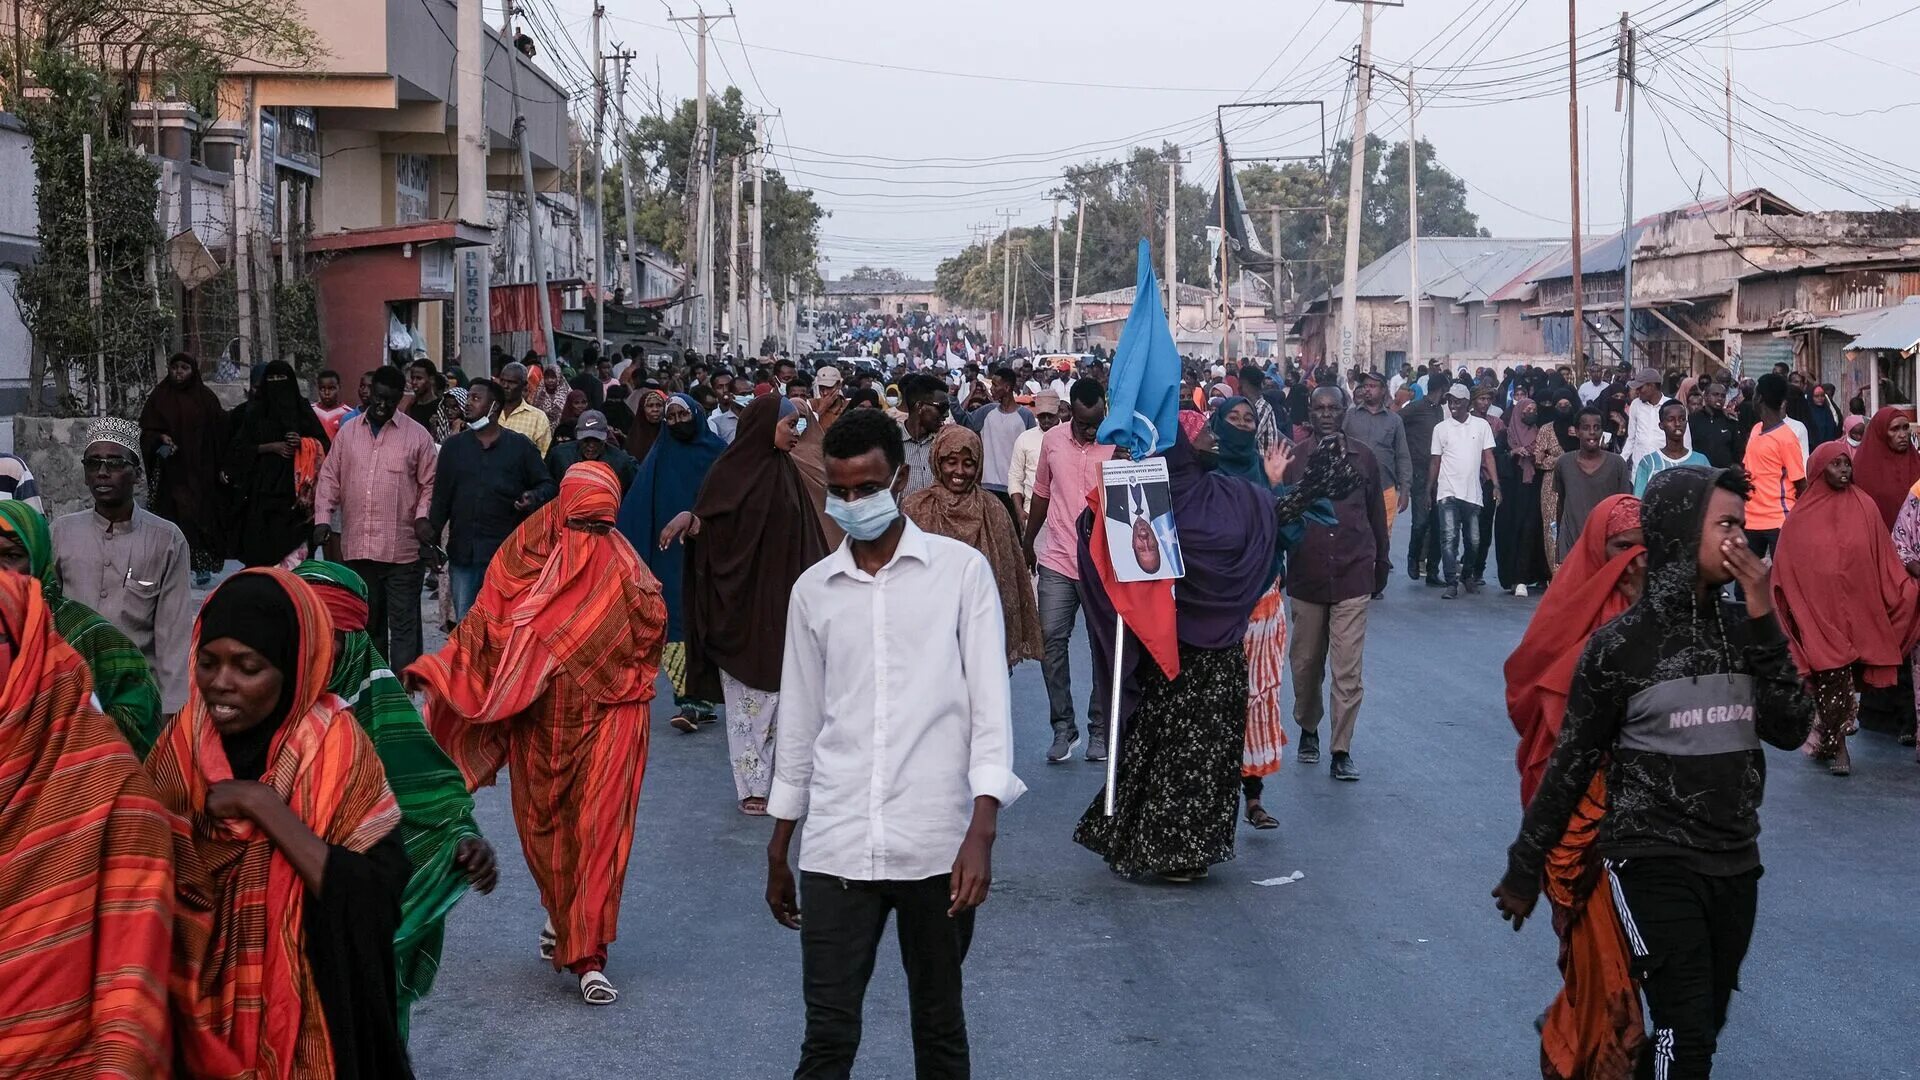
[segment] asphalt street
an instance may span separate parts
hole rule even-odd
[[[1193,886],[1119,880],[1069,836],[1103,781],[1100,765],[1043,763],[1048,734],[1040,666],[1026,663],[1013,673],[1017,769],[1031,791],[1002,815],[992,896],[981,912],[965,976],[975,1076],[1056,1080],[1181,1077],[1538,1078],[1533,1021],[1556,989],[1554,936],[1543,918],[1516,935],[1496,915],[1489,895],[1520,813],[1500,668],[1536,602],[1492,592],[1451,602],[1400,574],[1370,615],[1364,704],[1354,750],[1362,782],[1336,784],[1321,766],[1287,764],[1267,788],[1281,830],[1256,834],[1242,824],[1236,858]],[[703,1080],[791,1075],[803,1031],[798,937],[773,922],[762,899],[767,823],[737,813],[721,729],[684,737],[667,726],[670,696],[656,703],[651,751],[610,975],[623,994],[613,1007],[584,1006],[572,977],[551,971],[535,954],[543,913],[519,850],[503,786],[479,794],[480,823],[502,852],[502,884],[491,897],[468,896],[452,913],[437,990],[416,1010],[411,1047],[419,1076],[602,1077]],[[1777,1078],[1920,1077],[1912,1007],[1920,992],[1920,931],[1912,896],[1920,865],[1920,765],[1886,735],[1856,736],[1853,777],[1835,780],[1799,755],[1770,750],[1759,924],[1725,1033],[1716,1076]],[[869,996],[858,1077],[912,1077],[904,986],[889,933]],[[1088,658],[1081,640],[1074,655],[1076,688],[1085,691]]]

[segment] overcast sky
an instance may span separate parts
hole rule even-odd
[[[1063,166],[1174,138],[1196,156],[1189,175],[1212,187],[1214,106],[1235,100],[1302,99],[1324,102],[1329,142],[1351,128],[1350,56],[1360,34],[1361,8],[1341,0],[1228,0],[1188,5],[1136,0],[977,0],[939,4],[902,0],[736,0],[735,19],[716,25],[708,75],[715,86],[739,85],[751,103],[781,114],[772,128],[778,166],[832,212],[822,226],[823,274],[836,279],[860,264],[892,266],[923,276],[1009,210],[1016,226],[1050,221],[1049,188]],[[1725,191],[1723,62],[1732,44],[1736,187],[1765,186],[1803,209],[1920,205],[1920,155],[1910,136],[1920,118],[1920,2],[1893,0],[1638,0],[1633,20],[1651,33],[1643,37],[1635,216]],[[1427,89],[1416,123],[1443,163],[1470,185],[1469,206],[1497,236],[1566,236],[1569,226],[1566,70],[1567,6],[1555,0],[1406,0],[1406,7],[1376,7],[1374,55],[1381,68]],[[1614,107],[1612,42],[1621,11],[1589,2],[1580,11],[1583,168],[1599,232],[1622,220],[1624,126]],[[631,109],[650,105],[655,71],[668,102],[693,95],[692,32],[668,30],[666,0],[608,0],[609,36],[637,52]],[[1319,109],[1229,111],[1230,143],[1236,156],[1319,153]],[[1406,137],[1405,90],[1377,79],[1369,129],[1393,141]],[[555,0],[566,30],[586,52],[588,0]],[[673,3],[672,15],[694,15],[692,4]]]

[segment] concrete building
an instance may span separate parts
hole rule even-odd
[[[299,14],[316,33],[324,58],[311,69],[292,71],[242,60],[234,65],[219,88],[221,116],[208,134],[232,137],[241,145],[233,169],[245,182],[240,201],[253,230],[275,236],[311,229],[304,251],[313,256],[327,364],[351,379],[395,354],[421,348],[443,365],[459,351],[446,328],[476,316],[456,293],[456,262],[484,269],[485,246],[495,243],[492,281],[504,285],[530,280],[533,256],[524,240],[514,249],[509,199],[495,199],[500,216],[481,223],[457,221],[456,151],[463,123],[484,123],[488,133],[487,183],[490,193],[520,192],[523,178],[513,139],[514,117],[522,114],[545,231],[542,256],[552,277],[590,276],[597,268],[581,265],[580,230],[598,229],[597,217],[581,222],[575,201],[561,190],[572,161],[566,89],[491,27],[485,30],[484,117],[462,118],[455,108],[455,5],[449,0],[298,0]]]
[[[841,279],[824,283],[824,308],[846,314],[866,313],[903,316],[915,312],[938,317],[949,314],[949,306],[938,294],[935,282],[928,280]]]
[[[1856,395],[1876,401],[1885,391],[1910,403],[1916,392],[1913,358],[1876,349],[1848,349],[1850,341],[1920,291],[1920,210],[1804,212],[1761,187],[1733,195],[1685,205],[1636,221],[1630,228],[1589,244],[1583,253],[1582,279],[1590,355],[1605,363],[1621,363],[1621,312],[1625,260],[1630,251],[1633,260],[1634,364],[1688,372],[1730,369],[1751,377],[1781,363],[1834,386],[1842,401]],[[1565,316],[1571,312],[1571,267],[1564,262],[1532,276],[1535,293],[1527,316]]]
[[[28,396],[28,381],[33,342],[13,299],[20,271],[35,262],[39,250],[35,171],[32,156],[33,143],[16,117],[0,112],[0,189],[16,194],[0,201],[0,291],[7,299],[0,302],[0,413],[10,418],[21,410]],[[11,447],[10,429],[1,441],[6,449]]]

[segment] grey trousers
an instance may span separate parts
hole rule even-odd
[[[1076,731],[1070,673],[1070,643],[1080,604],[1074,580],[1042,565],[1038,570],[1038,605],[1044,640],[1043,674],[1049,700],[1050,724],[1055,731]],[[1094,736],[1105,737],[1108,718],[1107,701],[1097,685],[1089,688],[1087,709],[1088,729]]]
[[[1365,595],[1331,604],[1319,604],[1288,598],[1292,622],[1289,645],[1294,695],[1294,717],[1302,733],[1317,733],[1326,710],[1321,693],[1330,658],[1332,673],[1332,726],[1330,752],[1348,753],[1363,695],[1362,665],[1369,600]]]

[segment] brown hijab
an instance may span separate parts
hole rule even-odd
[[[687,541],[683,599],[687,623],[688,675],[694,695],[718,701],[719,670],[755,689],[774,693],[779,689],[789,594],[799,575],[829,552],[812,502],[790,455],[775,447],[776,426],[794,407],[775,395],[757,398],[740,416],[734,441],[710,468],[692,511],[701,523],[698,536]]]
[[[1005,623],[1008,666],[1044,656],[1044,641],[1034,591],[1014,530],[1014,523],[1003,504],[978,486],[978,479],[963,493],[956,493],[939,478],[939,464],[945,456],[957,452],[971,457],[977,469],[983,462],[982,441],[973,431],[959,424],[943,425],[930,450],[936,482],[906,497],[901,508],[910,521],[925,531],[958,540],[979,550],[988,560],[998,586]]]
[[[812,500],[828,549],[836,548],[844,538],[844,531],[825,514],[824,434],[846,410],[849,401],[835,389],[812,403],[814,416],[790,455]]]
[[[626,435],[625,451],[637,462],[644,461],[654,442],[661,433],[664,416],[664,406],[667,395],[656,389],[648,388],[641,390],[632,407],[634,419]],[[646,418],[645,405],[649,395],[659,397],[663,407],[662,421],[649,422]]]

